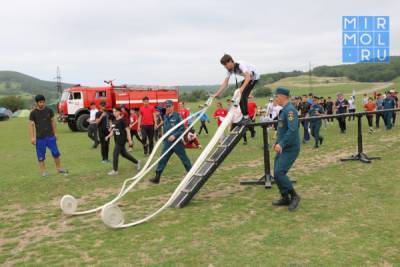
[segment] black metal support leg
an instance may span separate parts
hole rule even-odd
[[[264,148],[263,146],[264,156],[264,175],[260,178],[256,180],[244,180],[240,181],[241,186],[242,185],[264,185],[266,189],[267,188],[271,188],[273,183],[274,183],[274,179],[272,175],[271,176],[270,165],[269,149],[268,136],[268,131],[267,126],[263,126],[263,140]]]
[[[357,115],[358,131],[358,153],[347,158],[343,158],[339,160],[344,161],[360,161],[366,163],[371,163],[371,161],[377,159],[381,159],[381,157],[369,157],[363,152],[362,133],[362,115]]]

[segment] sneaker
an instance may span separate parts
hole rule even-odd
[[[68,170],[63,168],[59,168],[61,169],[58,169],[58,173],[60,174],[64,174],[65,176],[68,175]]]
[[[46,171],[44,171],[41,176],[44,177],[48,177],[48,172]]]
[[[101,161],[103,164],[110,163],[110,160],[106,159],[108,160],[103,160]]]
[[[109,176],[113,176],[118,175],[118,171],[112,170],[109,172],[108,173]]]
[[[247,142],[245,141],[244,140],[243,145],[247,145]]]
[[[139,159],[137,163],[136,164],[136,168],[138,172],[141,168],[141,162]]]

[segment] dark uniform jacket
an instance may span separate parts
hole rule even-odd
[[[283,150],[291,148],[300,148],[299,129],[298,113],[296,109],[292,104],[293,103],[289,103],[283,107],[279,114],[278,119],[277,139],[276,143],[280,145]]]
[[[168,131],[180,122],[182,121],[182,118],[180,114],[176,112],[172,112],[172,113],[168,115],[168,114],[165,115],[164,120],[163,129],[165,134]],[[180,138],[184,131],[184,125],[182,124],[169,135],[164,141],[165,142],[170,142],[167,140],[170,135],[176,136],[174,137],[176,138]]]

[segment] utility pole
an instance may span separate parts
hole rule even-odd
[[[61,74],[59,66],[57,66],[57,70],[56,83],[57,94],[58,98],[60,97],[62,93],[62,89]]]

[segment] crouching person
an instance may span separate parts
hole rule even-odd
[[[161,175],[173,153],[178,154],[176,155],[180,158],[187,172],[190,170],[192,166],[190,161],[185,151],[184,145],[182,140],[177,143],[175,147],[170,150],[159,162],[156,170],[156,174],[154,178],[150,179],[150,182],[157,184],[160,182]],[[176,125],[182,121],[180,114],[174,111],[173,101],[167,99],[166,104],[166,114],[164,118],[163,130],[164,134]],[[163,142],[163,148],[161,154],[162,155],[170,148],[177,138],[180,138],[184,131],[184,125],[182,125],[179,127],[168,136],[166,138]]]
[[[45,162],[46,148],[49,148],[54,159],[57,170],[57,172],[65,175],[68,173],[67,170],[61,167],[60,157],[60,153],[57,146],[56,127],[56,123],[54,119],[54,112],[50,108],[46,107],[45,102],[45,97],[42,95],[35,96],[36,106],[31,112],[29,118],[30,121],[29,126],[29,132],[31,140],[32,145],[36,146],[37,157],[39,162],[39,166],[42,177],[47,177],[48,173],[45,166]]]
[[[115,145],[113,155],[113,170],[107,174],[111,176],[118,174],[118,161],[120,153],[122,156],[136,165],[137,170],[140,170],[140,160],[135,159],[132,155],[128,153],[125,147],[127,140],[130,146],[132,145],[132,141],[130,133],[129,125],[126,125],[125,121],[122,115],[120,108],[114,108],[113,113],[115,120],[112,125],[110,134],[106,137],[106,141],[113,136],[114,136]]]

